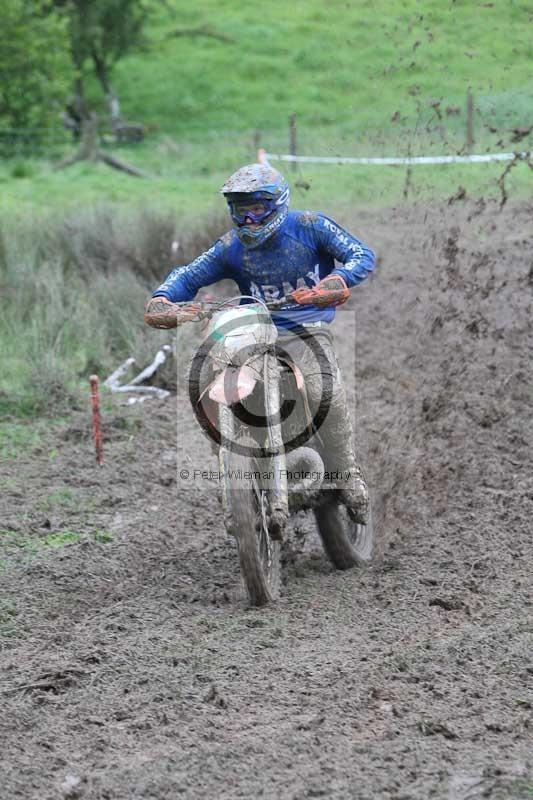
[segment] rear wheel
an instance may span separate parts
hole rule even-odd
[[[338,494],[334,491],[326,491],[324,495],[324,500],[314,511],[319,533],[325,550],[329,558],[335,567],[340,570],[346,570],[356,566],[364,566],[370,562],[374,547],[374,531],[372,519],[372,509],[370,505],[367,525],[363,525],[356,523],[351,520],[345,507],[340,501]]]

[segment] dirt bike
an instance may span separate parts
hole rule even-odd
[[[264,303],[241,295],[229,301],[195,303],[195,320],[205,320],[208,327],[206,338],[193,359],[190,372],[189,397],[195,414],[202,427],[217,444],[221,499],[227,531],[236,539],[242,577],[251,606],[261,606],[278,597],[281,583],[281,545],[290,516],[303,509],[313,511],[324,549],[335,568],[342,570],[368,563],[372,554],[375,537],[370,514],[366,526],[351,521],[335,484],[323,482],[324,465],[319,446],[309,444],[313,431],[313,421],[307,418],[303,429],[295,437],[285,416],[300,402],[301,414],[294,414],[295,419],[305,418],[305,387],[297,366],[281,359],[277,342],[277,331],[269,312],[282,309],[287,300]],[[206,361],[210,362],[210,382],[203,389],[197,377]]]

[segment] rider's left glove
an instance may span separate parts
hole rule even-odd
[[[151,299],[148,303],[145,310],[144,319],[145,323],[155,328],[161,328],[165,329],[174,328],[180,324],[186,322],[196,319],[200,309],[199,304],[189,303],[173,303],[163,296],[159,296]]]
[[[323,279],[314,288],[300,288],[292,292],[289,296],[297,303],[303,305],[314,305],[318,307],[323,307],[336,306],[346,302],[350,295],[350,292],[343,278],[339,275],[330,275]]]

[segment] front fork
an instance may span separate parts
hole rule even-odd
[[[258,469],[261,475],[260,490],[266,494],[267,503],[266,512],[269,533],[272,539],[281,539],[289,516],[288,489],[285,454],[281,426],[280,370],[276,357],[271,353],[266,353],[263,362],[263,382],[265,413],[264,455],[255,459],[256,464],[252,469]],[[222,503],[226,527],[231,531],[231,509],[227,491],[228,487],[227,473],[228,455],[233,443],[238,441],[236,434],[238,422],[230,407],[220,403],[219,408],[219,427],[222,443],[219,449],[219,468],[221,485]],[[257,449],[262,445],[256,444]]]
[[[218,409],[219,431],[221,435],[221,444],[218,451],[220,488],[222,505],[225,525],[228,532],[233,533],[233,523],[229,489],[229,480],[228,476],[229,456],[231,444],[234,440],[235,420],[230,408],[220,402]]]
[[[264,359],[264,396],[266,417],[268,421],[267,428],[267,437],[270,466],[268,473],[269,516],[270,520],[269,528],[272,538],[281,539],[289,516],[288,487],[285,452],[282,434],[281,420],[280,369],[278,361],[274,354],[266,353]]]

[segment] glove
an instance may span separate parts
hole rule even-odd
[[[199,304],[189,303],[173,303],[163,296],[159,296],[151,299],[148,303],[145,310],[144,319],[145,323],[155,328],[169,329],[174,328],[183,323],[197,319],[199,313],[201,309]]]
[[[345,302],[350,297],[350,292],[343,278],[338,275],[330,275],[323,279],[314,288],[300,288],[290,293],[289,297],[298,304],[305,305],[314,305],[320,308],[339,305]]]

